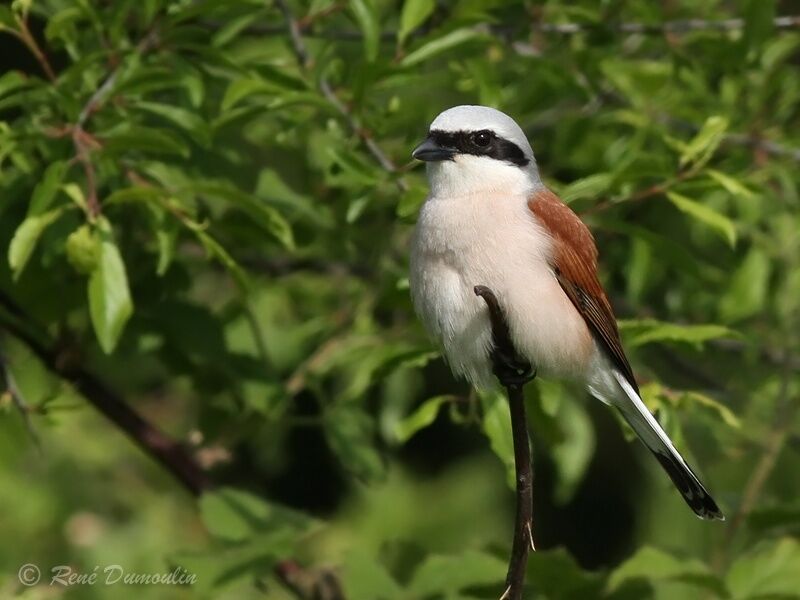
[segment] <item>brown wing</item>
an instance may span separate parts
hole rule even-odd
[[[622,347],[613,310],[597,276],[597,250],[591,232],[576,214],[551,191],[544,189],[529,200],[528,206],[544,227],[548,229],[555,241],[553,269],[562,288],[586,322],[597,339],[607,351],[614,364],[638,392],[638,388],[631,368]]]

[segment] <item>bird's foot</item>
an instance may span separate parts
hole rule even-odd
[[[521,387],[536,377],[536,372],[531,363],[517,352],[513,345],[505,315],[494,292],[486,286],[479,285],[474,287],[475,294],[483,299],[487,306],[492,330],[492,336],[494,347],[491,354],[493,372],[504,387]]]
[[[495,348],[492,353],[493,372],[500,382],[503,387],[520,387],[533,380],[536,376],[536,371],[529,362],[515,353],[510,355],[504,352],[499,348]]]

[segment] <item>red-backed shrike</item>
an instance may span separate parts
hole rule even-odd
[[[413,152],[413,157],[426,162],[430,192],[420,212],[412,243],[410,270],[410,286],[415,307],[426,328],[440,342],[452,370],[482,389],[492,384],[492,335],[487,306],[473,291],[476,285],[485,285],[495,293],[507,319],[511,339],[518,353],[532,364],[540,375],[581,381],[592,395],[617,409],[658,460],[695,514],[705,519],[724,519],[720,509],[643,403],[632,370],[622,348],[614,313],[597,275],[597,250],[590,231],[574,212],[541,182],[531,146],[517,122],[498,110],[481,106],[458,106],[442,112],[431,124],[427,137]]]

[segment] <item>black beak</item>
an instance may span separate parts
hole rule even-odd
[[[439,161],[452,160],[455,154],[454,150],[447,148],[441,146],[429,137],[426,139],[413,150],[412,157],[415,159],[428,162],[435,162]]]

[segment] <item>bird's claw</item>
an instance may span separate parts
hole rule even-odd
[[[504,387],[521,387],[536,377],[536,372],[531,363],[519,354],[514,347],[505,316],[496,296],[490,288],[478,284],[474,289],[475,294],[483,299],[487,306],[492,330],[492,338],[494,346],[491,355],[493,372]]]
[[[500,382],[505,387],[520,387],[533,380],[536,376],[536,371],[529,362],[518,356],[507,356],[502,352],[496,349],[492,353],[493,372]]]

